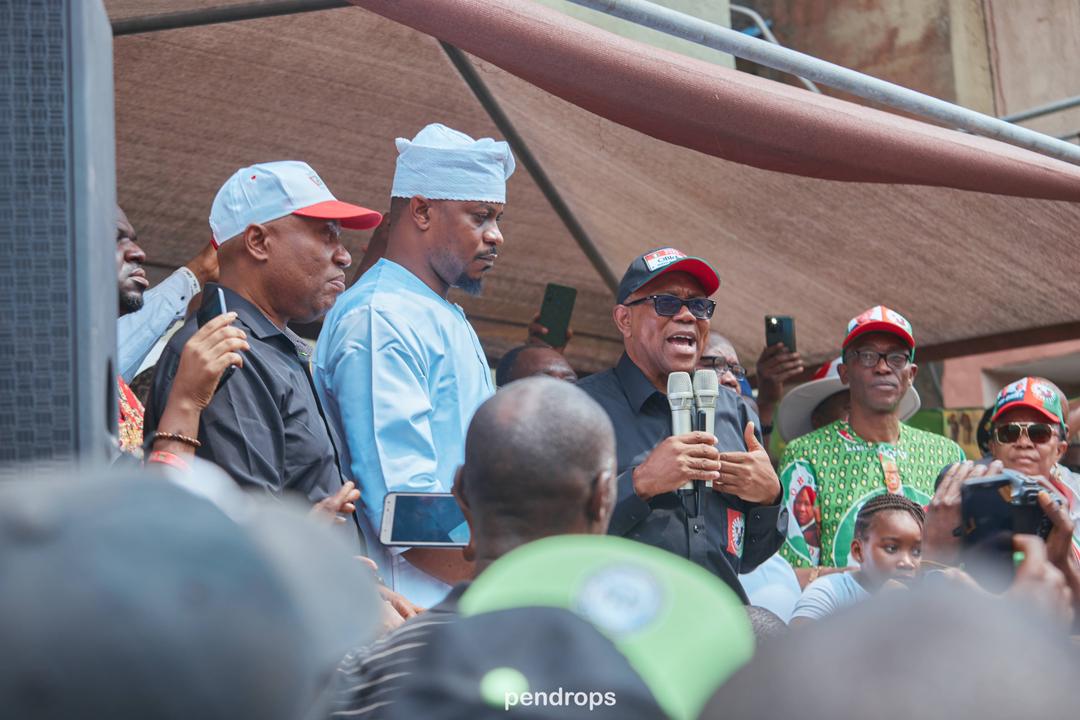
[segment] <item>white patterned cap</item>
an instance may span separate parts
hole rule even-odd
[[[409,198],[417,195],[434,200],[485,201],[499,203],[506,203],[506,182],[515,170],[516,164],[508,143],[487,138],[476,140],[465,134],[434,122],[423,128],[412,140],[396,138],[398,154],[391,197]]]

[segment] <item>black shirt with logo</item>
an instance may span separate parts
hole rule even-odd
[[[625,353],[614,368],[585,378],[577,384],[604,408],[614,425],[617,446],[618,488],[617,501],[608,534],[623,536],[667,550],[697,563],[722,579],[747,603],[747,599],[737,574],[749,572],[773,555],[784,543],[788,512],[782,504],[769,506],[745,501],[733,495],[706,488],[696,494],[663,493],[645,501],[633,492],[632,472],[660,442],[672,434],[671,412],[666,396],[655,388]],[[734,393],[721,388],[715,414],[715,433],[719,452],[745,451],[744,430],[747,422],[754,421],[756,434],[761,422],[746,403]],[[699,496],[702,502],[700,513],[696,503]]]

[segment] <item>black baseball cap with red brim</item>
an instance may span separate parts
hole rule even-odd
[[[694,277],[701,284],[706,296],[711,296],[720,287],[720,277],[711,264],[701,258],[689,256],[679,250],[667,246],[650,251],[639,256],[632,262],[621,280],[617,291],[616,302],[622,304],[633,293],[655,278],[670,272],[684,272]]]

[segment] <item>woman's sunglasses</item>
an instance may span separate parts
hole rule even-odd
[[[1053,438],[1056,428],[1052,424],[1041,422],[1033,422],[1023,423],[1014,422],[994,425],[993,431],[996,441],[1001,444],[1013,444],[1019,441],[1022,435],[1026,435],[1033,444],[1039,445],[1047,443]]]

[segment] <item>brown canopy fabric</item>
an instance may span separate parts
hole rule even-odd
[[[535,3],[512,0],[348,0],[360,6],[459,47],[551,93],[600,116],[653,137],[725,159],[765,169],[823,179],[883,183],[907,183],[1058,200],[1080,200],[1080,167],[998,142],[945,129],[771,81],[625,39]]]
[[[736,111],[756,112],[748,94],[711,104],[702,135],[717,147],[737,146],[722,120],[731,115],[754,158],[789,159],[809,169],[828,164],[829,153],[847,157],[844,172],[870,172],[888,151],[908,184],[885,184],[881,175],[858,182],[840,182],[779,172],[712,156],[649,136],[570,103],[484,60],[469,60],[600,254],[601,262],[617,276],[643,250],[669,244],[711,260],[723,275],[713,326],[730,336],[747,366],[762,348],[764,313],[796,315],[799,347],[813,362],[835,356],[848,319],[871,305],[886,303],[912,320],[922,359],[1033,341],[1080,337],[1075,278],[1080,274],[1076,239],[1080,204],[928,186],[942,174],[915,180],[915,169],[932,172],[939,152],[942,165],[966,158],[969,181],[1012,188],[1018,177],[1032,176],[1031,187],[1077,189],[1075,168],[1017,149],[901,118],[793,89],[688,60],[693,75],[676,83],[698,98],[702,79],[723,76],[725,87],[767,88],[775,112],[804,115],[797,132],[779,133],[780,116],[760,117],[756,128]],[[237,167],[262,160],[301,159],[311,162],[338,196],[374,208],[386,207],[395,160],[394,137],[411,136],[428,122],[443,122],[476,136],[500,136],[499,131],[433,37],[356,7],[123,37],[114,41],[119,196],[156,268],[155,280],[193,255],[210,236],[206,220],[213,194]],[[525,338],[525,326],[538,308],[547,281],[579,288],[573,323],[578,333],[567,352],[574,367],[589,372],[612,364],[622,346],[609,317],[613,296],[526,169],[520,168],[510,180],[503,252],[480,298],[454,296],[470,315],[492,360]],[[639,54],[672,72],[685,64],[676,57],[592,31],[590,43],[611,43],[612,74]],[[106,0],[113,19],[229,3],[210,0]],[[838,114],[872,146],[809,132],[809,120]],[[481,37],[476,52],[509,44],[490,32],[496,2],[483,2],[474,19]],[[471,2],[397,0],[384,6],[421,7],[433,15]],[[563,63],[562,52],[578,52],[563,39],[527,64]],[[640,113],[653,118],[663,104],[639,90]],[[554,16],[566,38],[583,31],[568,18]],[[508,14],[517,19],[537,10],[522,0]],[[919,161],[905,161],[904,147]],[[573,71],[587,79],[595,71]]]

